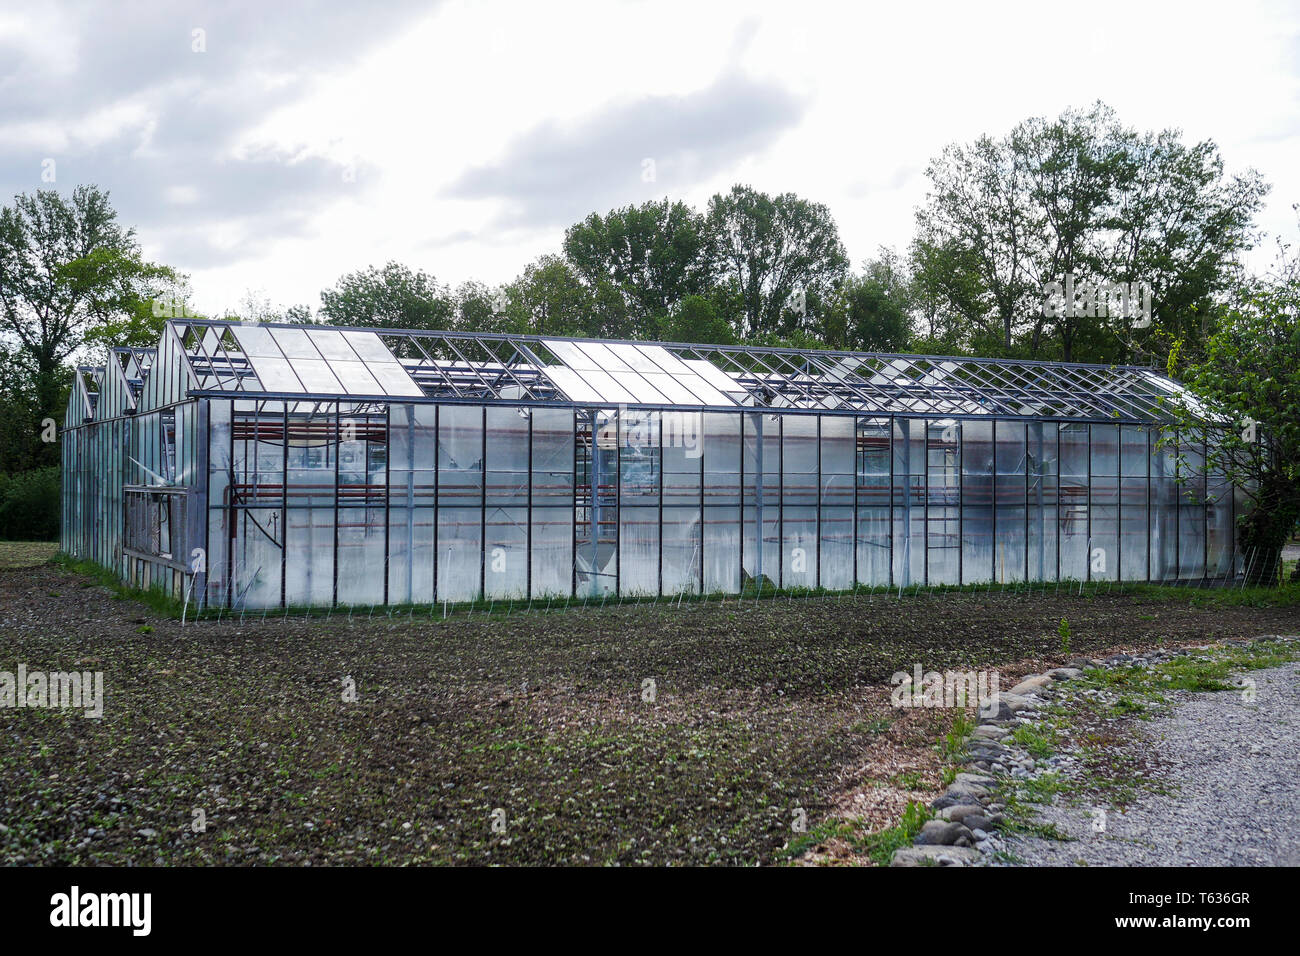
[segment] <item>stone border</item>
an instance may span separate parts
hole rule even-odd
[[[1055,692],[1057,685],[1081,677],[1085,668],[1149,667],[1174,658],[1212,649],[1217,645],[1206,644],[1187,649],[1156,649],[1138,654],[1116,654],[1104,659],[1073,658],[1064,665],[1025,678],[1009,691],[996,694],[981,703],[978,723],[956,761],[980,772],[960,772],[945,792],[930,804],[936,816],[924,824],[913,845],[895,850],[890,866],[962,866],[986,864],[1004,846],[996,831],[1002,828],[1005,805],[993,799],[999,782],[1032,779],[1074,760],[1067,756],[1054,756],[1041,762],[1009,741],[1012,731],[1021,724],[1034,724],[1041,715],[1038,710]],[[1219,646],[1245,647],[1264,642],[1297,640],[1283,635],[1266,635],[1253,640],[1233,639],[1215,643]]]

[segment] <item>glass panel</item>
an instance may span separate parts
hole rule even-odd
[[[480,580],[482,572],[482,512],[479,508],[449,507],[438,508],[437,601],[458,602],[476,600],[480,593]]]
[[[269,331],[286,358],[295,359],[321,360],[321,355],[311,342],[305,330],[301,329],[294,329],[276,328]]]
[[[636,401],[643,404],[665,404],[665,396],[648,383],[645,378],[631,371],[616,371],[609,373],[619,386],[635,397]]]
[[[334,511],[332,505],[328,508],[291,508],[288,512],[288,559],[286,563],[286,602],[292,606],[328,606],[333,602],[334,588],[333,560],[334,556]]]
[[[395,357],[382,342],[374,332],[350,331],[342,331],[345,340],[363,361],[370,362],[392,363],[396,361]]]
[[[373,362],[366,365],[367,369],[380,385],[383,394],[395,396],[422,396],[424,393],[400,364],[390,362],[386,363]]]
[[[330,366],[348,394],[355,395],[380,395],[384,394],[383,390],[361,362],[335,361]]]
[[[987,421],[964,421],[961,426],[962,508],[962,584],[989,582],[992,578],[994,565],[993,540],[993,424]]]
[[[439,416],[438,451],[439,505],[464,505],[477,504],[481,499],[483,468],[483,408],[468,406],[441,406]]]
[[[569,507],[534,507],[532,517],[532,598],[572,595],[573,579],[573,509]]]
[[[260,357],[250,357],[250,362],[265,391],[300,393],[304,391],[303,385],[294,373],[288,361],[282,358]]]
[[[260,326],[233,324],[231,329],[242,351],[248,356],[259,356],[283,358],[282,353],[272,337],[269,330]]]
[[[297,359],[292,363],[292,367],[307,392],[335,395],[343,393],[343,389],[337,378],[331,372],[328,363],[321,359]]]
[[[630,596],[653,595],[658,594],[659,582],[659,547],[658,508],[654,507],[624,507],[620,509],[620,576],[619,589],[621,594]]]
[[[332,361],[358,361],[359,357],[347,343],[341,332],[330,329],[306,329],[306,333],[325,359]]]
[[[736,593],[741,585],[739,508],[735,507],[706,507],[704,513],[704,588],[706,593]]]
[[[546,366],[542,369],[559,390],[571,401],[582,403],[598,403],[602,401],[601,394],[584,381],[582,377],[570,369],[560,366]]]
[[[782,587],[787,588],[813,588],[817,585],[818,561],[818,529],[816,508],[805,506],[786,506],[783,512]]]
[[[698,507],[664,507],[663,512],[662,539],[662,573],[664,594],[698,593],[700,589],[701,573],[701,515]]]
[[[498,507],[488,506],[485,516],[487,537],[485,544],[484,567],[485,597],[495,599],[518,599],[527,597],[529,562],[528,551],[529,522],[527,509],[523,507]]]

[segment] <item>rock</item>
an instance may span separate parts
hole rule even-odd
[[[914,844],[919,846],[932,845],[960,845],[960,841],[964,841],[968,844],[971,839],[971,830],[961,823],[937,820],[930,820],[925,823],[922,829],[915,839]]]
[[[977,727],[972,734],[972,738],[994,741],[999,740],[1006,736],[1009,732],[1005,729],[992,724],[984,724]]]
[[[1065,667],[1071,669],[1085,670],[1095,665],[1091,659],[1081,657],[1077,657],[1071,659],[1066,662]]]
[[[1061,667],[1048,670],[1046,675],[1050,677],[1055,681],[1066,681],[1079,678],[1083,675],[1082,669],[1075,667]]]
[[[976,813],[964,817],[960,822],[974,833],[984,832],[986,834],[995,828],[994,821],[989,817],[985,816],[981,813]]]
[[[982,726],[1004,722],[1011,719],[1013,712],[1009,705],[1002,701],[999,694],[981,701],[978,713]]]
[[[891,860],[890,866],[911,867],[928,865],[949,866],[966,866],[980,861],[981,855],[976,849],[950,846],[924,846],[903,847],[897,850]]]
[[[984,843],[988,839],[988,835],[982,828],[976,828],[972,830],[972,837],[977,841],[977,845]]]
[[[979,712],[982,723],[991,720],[1003,721],[1008,720],[1017,712],[1026,709],[1030,702],[1025,696],[1005,692],[1001,692],[981,702]]]
[[[1029,677],[1022,681],[1011,689],[1010,693],[1014,695],[1023,696],[1032,694],[1048,686],[1052,683],[1052,678],[1046,674],[1042,674]]]
[[[142,828],[136,831],[139,836],[151,839],[157,836],[157,831],[151,828]]]
[[[954,779],[953,784],[955,786],[987,787],[995,785],[997,781],[993,777],[982,775],[967,773],[958,773]]]
[[[976,787],[963,787],[951,786],[943,796],[951,798],[953,802],[947,805],[952,806],[966,804],[978,803],[982,804],[987,801],[989,794],[984,788]]]
[[[938,812],[937,817],[947,822],[963,822],[967,816],[976,815],[982,815],[986,813],[985,809],[978,804],[961,804],[949,807]]]

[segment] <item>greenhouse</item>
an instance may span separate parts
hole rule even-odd
[[[1204,467],[1217,425],[1178,430],[1176,407],[1198,408],[1181,385],[1147,368],[711,345],[600,341],[551,337],[181,320],[167,322],[156,348],[114,348],[105,366],[77,370],[63,432],[63,550],[112,569],[132,586],[161,588],[196,605],[252,609],[660,596],[1085,581],[1213,583],[1232,580],[1242,571],[1233,528],[1243,500],[1224,476]]]

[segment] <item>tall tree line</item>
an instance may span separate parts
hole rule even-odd
[[[321,294],[317,313],[302,305],[283,310],[251,294],[234,312],[241,318],[371,326],[727,343],[790,344],[806,347],[1160,364],[1175,373],[1198,369],[1217,333],[1253,310],[1241,303],[1259,300],[1241,260],[1256,238],[1255,218],[1268,187],[1254,170],[1230,175],[1214,142],[1188,143],[1177,130],[1139,131],[1123,125],[1109,107],[1100,104],[1025,120],[1004,135],[946,147],[927,167],[928,193],[917,208],[914,238],[903,252],[885,248],[853,269],[828,206],[792,193],[769,194],[743,184],[717,194],[701,210],[668,198],[591,214],[568,228],[558,249],[526,265],[515,279],[495,287],[471,280],[452,288],[424,269],[397,261],[343,275]],[[156,308],[160,297],[184,307],[185,276],[143,258],[133,229],[121,225],[105,191],[81,185],[66,196],[50,189],[20,195],[0,210],[0,475],[55,464],[56,446],[40,440],[44,421],[61,421],[73,364],[120,342],[149,344],[172,311]],[[1150,317],[1091,296],[1048,308],[1050,286],[1149,289]]]

